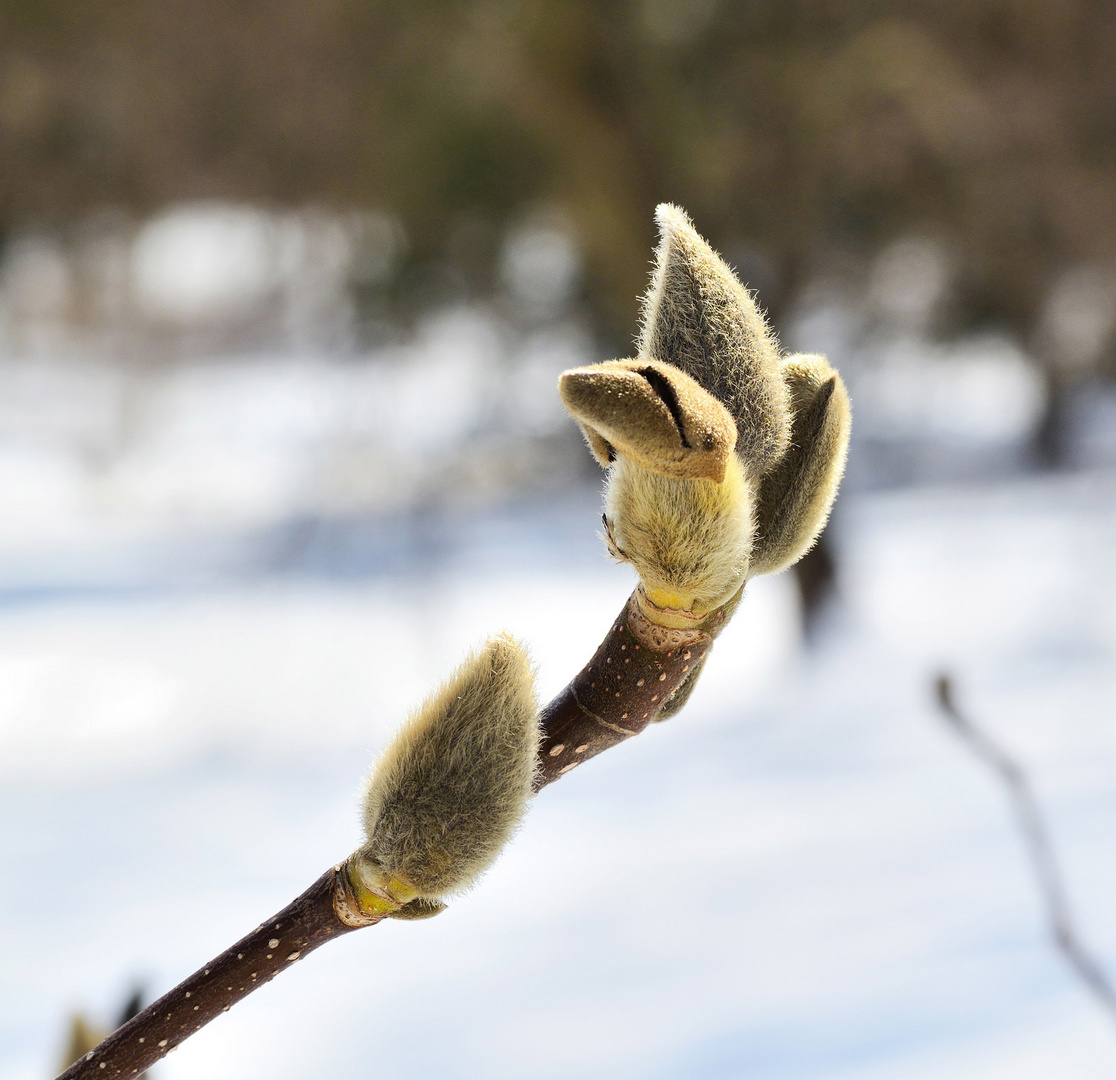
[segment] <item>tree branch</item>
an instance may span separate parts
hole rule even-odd
[[[652,286],[645,298],[639,358],[566,371],[558,390],[607,473],[605,522],[610,551],[632,564],[641,582],[588,664],[542,713],[537,731],[530,671],[521,647],[511,639],[493,638],[400,729],[365,794],[367,843],[278,915],[128,1023],[63,1074],[62,1080],[133,1078],[220,1012],[330,937],[389,918],[426,917],[443,908],[439,898],[484,869],[521,815],[529,794],[536,735],[541,735],[533,780],[536,792],[587,760],[677,712],[688,700],[714,639],[740,603],[744,578],[789,567],[809,549],[825,524],[844,467],[849,427],[848,401],[838,375],[821,356],[783,356],[753,298],[678,207],[662,204],[655,211],[661,234]],[[455,740],[475,755],[463,769]],[[475,775],[480,764],[494,766],[487,777]]]
[[[296,900],[116,1030],[92,1051],[61,1074],[58,1080],[133,1080],[215,1017],[328,940],[389,917],[422,917],[441,909],[414,904],[370,915],[346,862],[330,869]],[[634,592],[589,663],[543,711],[536,791],[550,784],[582,762],[635,735],[664,712],[671,715],[678,696],[688,695],[702,660],[741,600],[743,590],[689,629],[664,628],[646,617]]]
[[[714,639],[737,608],[743,589],[691,629],[668,628],[651,621],[641,608],[636,590],[590,661],[542,712],[542,735],[537,790],[549,784],[584,761],[642,731],[653,720],[673,715],[679,696],[688,695]]]
[[[1075,973],[1113,1021],[1116,1021],[1116,992],[1100,964],[1082,942],[1069,902],[1064,880],[1040,808],[1025,770],[1005,751],[958,709],[949,675],[944,673],[937,677],[936,688],[937,700],[944,717],[977,757],[986,763],[1001,779],[1029,857],[1039,891],[1045,906],[1050,933],[1056,947]]]

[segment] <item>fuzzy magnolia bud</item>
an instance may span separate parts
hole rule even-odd
[[[644,300],[639,356],[675,365],[698,382],[725,406],[735,423],[738,435],[736,449],[749,471],[760,472],[775,463],[787,447],[791,430],[786,387],[781,377],[778,344],[750,293],[695,229],[684,210],[662,203],[655,211],[661,234],[651,286]]]
[[[783,363],[794,417],[790,450],[760,481],[756,502],[756,535],[749,563],[749,577],[778,572],[798,561],[813,545],[825,525],[844,470],[851,420],[849,401],[842,380],[823,357],[816,355],[791,355]]]
[[[849,401],[839,378],[821,356],[780,356],[777,342],[750,293],[677,207],[663,204],[655,211],[661,234],[651,285],[645,298],[638,358],[576,369],[561,376],[560,389],[565,406],[578,421],[596,457],[608,470],[605,523],[610,552],[633,565],[641,579],[640,601],[647,618],[673,628],[694,624],[732,597],[750,576],[784,570],[808,550],[825,524],[843,470],[849,430]],[[674,708],[681,707],[697,674],[675,696]]]
[[[431,900],[466,889],[492,863],[523,817],[532,787],[539,738],[533,676],[525,651],[512,637],[501,634],[475,653],[411,716],[377,762],[364,793],[365,844],[357,854],[358,873],[365,886],[396,901]]]
[[[649,469],[666,475],[722,481],[737,438],[736,426],[725,408],[695,380],[672,365],[646,360],[618,360],[563,372],[558,387],[564,405],[579,423],[595,456],[604,467],[613,461],[617,452]]]
[[[734,594],[743,584],[753,529],[751,484],[734,454],[729,460],[723,482],[662,476],[620,456],[610,469],[605,499],[609,546],[613,556],[632,563],[640,577],[644,596],[650,603],[648,614],[655,618],[655,609],[683,612],[699,618]]]

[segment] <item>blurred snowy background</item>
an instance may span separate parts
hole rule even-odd
[[[125,184],[89,207],[33,184],[0,225],[0,923],[7,943],[0,992],[0,1080],[52,1077],[75,1010],[107,1028],[136,986],[153,998],[286,902],[356,845],[359,778],[405,714],[484,635],[507,628],[529,642],[546,699],[584,663],[633,585],[597,539],[600,476],[554,393],[562,368],[625,354],[651,245],[650,208],[661,196],[681,200],[769,306],[786,347],[827,353],[848,381],[856,415],[848,477],[824,546],[798,573],[754,582],[685,713],[546,790],[511,849],[476,891],[427,924],[387,924],[324,949],[205,1029],[157,1068],[162,1080],[394,1073],[409,1077],[825,1080],[1092,1080],[1116,1071],[1116,1031],[1052,950],[1028,865],[999,788],[935,715],[931,679],[948,668],[963,706],[1027,766],[1049,818],[1083,936],[1116,973],[1116,723],[1116,242],[1078,184],[1080,224],[1020,243],[1019,276],[984,265],[1010,254],[919,204],[855,235],[813,224],[808,256],[780,250],[739,205],[784,197],[761,186],[730,196],[723,147],[708,130],[678,145],[706,170],[672,175],[661,146],[662,175],[634,197],[605,153],[600,187],[513,191],[495,211],[467,184],[435,254],[404,197],[343,199],[308,182],[295,198],[217,175],[132,199]],[[802,42],[842,42],[842,72],[876,42],[891,65],[878,80],[951,155],[947,118],[997,127],[1009,105],[970,69],[971,87],[912,29],[803,26]],[[0,50],[0,131],[31,176],[38,128],[69,100],[31,21],[20,49]],[[633,6],[656,63],[686,66],[763,5],[657,3]],[[639,213],[638,246],[597,206],[614,187]],[[864,133],[860,162],[907,145],[887,124]],[[954,96],[943,113],[928,106],[946,69]],[[469,42],[495,33],[472,3]],[[747,126],[725,113],[725,146]],[[623,271],[601,270],[602,251],[614,251]],[[845,102],[858,124],[877,114]]]

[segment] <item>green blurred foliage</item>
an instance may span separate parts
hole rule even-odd
[[[5,0],[0,15],[0,223],[8,227],[30,219],[65,220],[108,204],[141,212],[171,200],[211,197],[389,207],[402,218],[411,243],[411,268],[448,260],[479,288],[490,285],[500,229],[528,206],[558,205],[573,223],[587,260],[585,292],[606,330],[626,339],[646,277],[654,203],[679,201],[728,257],[769,268],[774,305],[833,251],[869,251],[912,228],[947,238],[959,254],[963,319],[995,318],[1026,328],[1054,273],[1073,262],[1111,258],[1116,250],[1116,4],[1102,0],[428,0],[102,0]]]

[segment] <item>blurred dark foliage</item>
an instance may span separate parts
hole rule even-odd
[[[814,637],[823,612],[834,591],[837,569],[827,536],[823,533],[814,547],[792,567],[800,598],[803,629],[808,642]]]
[[[831,251],[868,251],[913,226],[950,241],[960,261],[958,320],[997,320],[1027,331],[1053,275],[1069,263],[1109,258],[1116,247],[1116,4],[1097,0],[432,0],[161,0],[4,0],[0,17],[0,226],[42,220],[54,226],[106,205],[141,212],[173,200],[211,197],[389,207],[401,217],[410,241],[410,277],[447,262],[478,293],[491,286],[500,229],[524,207],[546,201],[567,212],[586,255],[585,293],[608,336],[626,343],[646,279],[653,203],[667,198],[682,203],[776,312],[797,284]]]

